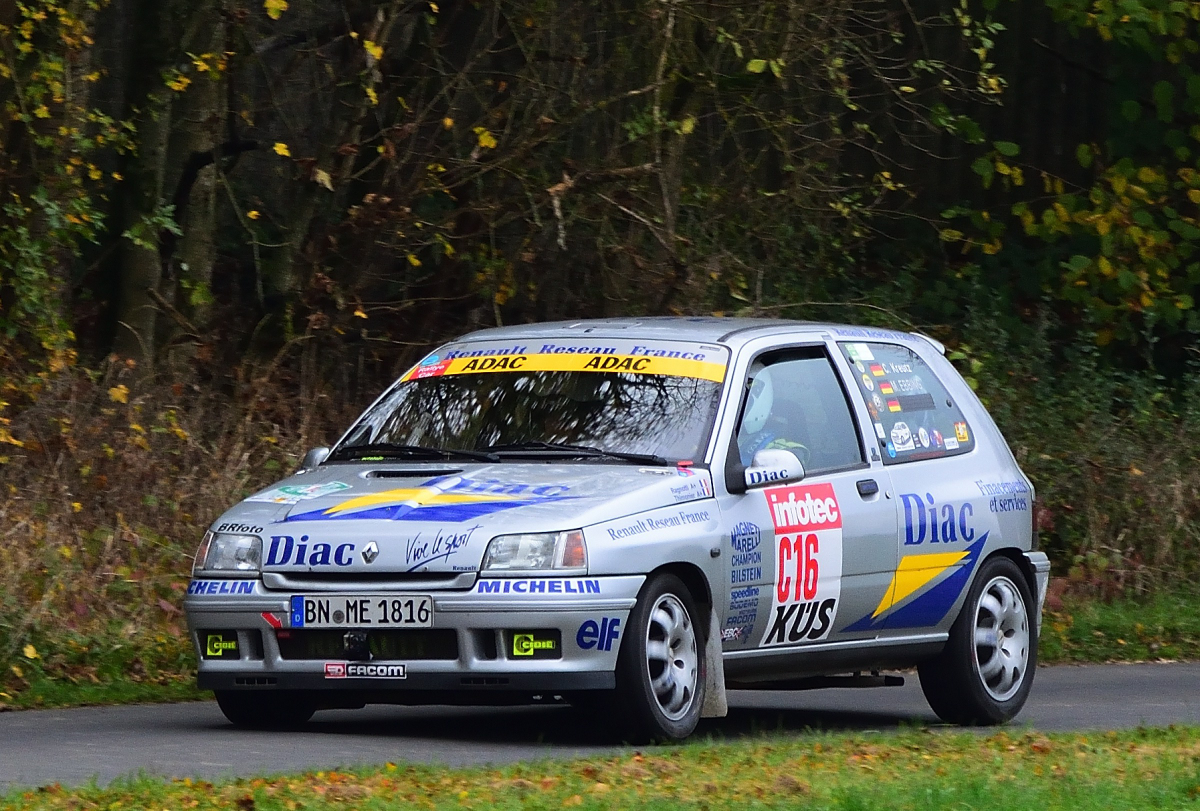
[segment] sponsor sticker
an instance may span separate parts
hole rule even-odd
[[[768,617],[761,646],[793,645],[823,639],[829,635],[835,619],[840,595],[842,551],[842,517],[833,486],[827,483],[806,485],[794,485],[768,489],[765,495],[775,531],[772,549],[775,559],[775,574],[771,612]]]
[[[958,442],[963,443],[970,441],[970,437],[968,427],[965,422],[955,422],[954,425],[955,435]]]
[[[324,667],[325,679],[367,678],[378,679],[406,679],[406,664],[387,664],[348,662],[325,662]]]
[[[611,651],[620,636],[621,618],[602,617],[598,620],[588,619],[581,624],[576,635],[577,646],[584,650]]]
[[[208,631],[202,633],[202,640],[204,644],[203,659],[236,659],[240,657],[237,632],[232,630],[224,631]]]
[[[602,593],[601,580],[593,578],[519,579],[500,578],[483,578],[478,580],[474,591],[478,594],[512,594],[525,596],[534,595],[598,595]]]
[[[402,379],[406,381],[437,376],[488,373],[569,372],[610,372],[694,378],[720,382],[724,379],[726,366],[723,354],[689,344],[665,342],[659,345],[638,344],[624,341],[622,345],[590,345],[560,344],[487,346],[446,351],[444,358],[434,363],[414,366]]]
[[[906,422],[899,421],[894,424],[890,434],[891,443],[898,452],[915,450],[915,446],[912,433]]]
[[[868,375],[864,374],[861,377],[862,383],[865,389],[869,392],[874,390],[874,383]]]
[[[284,504],[295,504],[301,501],[313,499],[350,489],[352,485],[339,481],[316,485],[287,485],[272,489],[249,497],[244,501]]]
[[[204,595],[209,596],[225,596],[248,595],[254,594],[254,586],[257,581],[243,580],[192,580],[189,584],[186,594],[190,596]]]
[[[511,643],[510,650],[512,658],[523,659],[554,659],[561,658],[560,631],[525,631],[523,632],[511,632]]]

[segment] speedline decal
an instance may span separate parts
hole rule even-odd
[[[404,376],[404,381],[447,375],[512,372],[516,373],[549,371],[578,372],[621,372],[637,374],[684,377],[720,382],[724,379],[726,365],[709,361],[672,357],[657,357],[640,354],[552,354],[531,353],[477,357],[461,357],[422,364],[415,367]]]

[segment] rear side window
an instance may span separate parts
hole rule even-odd
[[[874,431],[885,465],[962,454],[974,450],[974,433],[961,410],[929,367],[915,352],[901,345],[876,343],[846,342],[838,345],[854,370],[858,389],[872,418]]]

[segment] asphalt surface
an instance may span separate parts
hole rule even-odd
[[[583,756],[623,751],[567,707],[482,708],[373,706],[358,711],[322,711],[300,732],[273,733],[233,730],[213,702],[31,711],[0,714],[0,789],[53,783],[78,784],[94,779],[101,784],[131,774],[212,778],[392,762],[435,762],[451,766]],[[1029,701],[1012,726],[1049,731],[1128,728],[1200,723],[1200,663],[1178,663],[1039,668]],[[808,729],[889,731],[897,728],[938,724],[912,675],[903,687],[792,692],[732,691],[728,718],[703,721],[697,736],[730,740],[766,732],[801,732]]]

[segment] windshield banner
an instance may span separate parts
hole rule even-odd
[[[640,342],[624,340],[602,340],[597,342],[567,341],[548,343],[525,344],[517,342],[453,344],[428,357],[404,375],[403,381],[448,375],[513,372],[518,373],[551,371],[574,372],[607,372],[684,377],[720,382],[724,379],[728,354],[723,347],[670,341]]]

